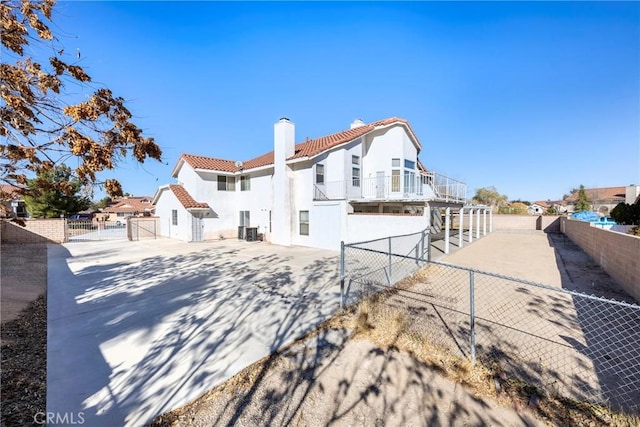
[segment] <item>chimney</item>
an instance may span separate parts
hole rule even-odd
[[[365,125],[365,124],[362,120],[362,119],[357,118],[359,119],[356,119],[351,123],[350,128],[351,129],[357,128]]]
[[[281,118],[274,126],[274,171],[272,179],[272,224],[271,243],[286,246],[290,246],[292,242],[292,234],[294,230],[294,226],[292,212],[292,188],[293,183],[289,166],[286,163],[286,159],[295,154],[295,126],[288,118]]]
[[[288,118],[282,117],[274,126],[274,161],[277,162],[281,159],[285,159],[294,155],[295,151],[295,125]]]

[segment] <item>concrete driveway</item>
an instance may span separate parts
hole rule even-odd
[[[135,242],[119,241],[80,242],[48,246],[48,363],[47,411],[71,424],[80,420],[90,426],[143,425],[157,415],[191,401],[248,365],[314,328],[337,311],[339,299],[339,261],[337,252],[295,247],[289,248],[232,240],[203,243],[187,243],[166,239]]]

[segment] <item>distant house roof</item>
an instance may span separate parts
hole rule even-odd
[[[11,200],[22,199],[22,195],[19,193],[21,189],[16,186],[8,184],[0,184],[0,200]]]
[[[152,197],[148,196],[126,196],[113,201],[102,210],[106,213],[129,213],[151,211],[155,208],[152,203]]]
[[[588,200],[592,202],[597,201],[610,201],[614,203],[619,202],[625,202],[626,192],[625,187],[604,187],[602,188],[597,188],[585,189],[585,193]],[[578,191],[575,191],[564,200],[570,203],[575,203],[578,198]]]
[[[421,148],[421,144],[407,120],[401,118],[393,117],[371,123],[318,138],[307,140],[295,145],[295,154],[286,160],[291,160],[311,158],[340,145],[350,142],[380,128],[396,125],[405,126],[419,152]],[[205,169],[231,173],[272,165],[274,161],[274,152],[272,151],[255,158],[242,162],[242,167],[236,166],[236,161],[189,154],[182,154],[172,173],[173,177],[183,162],[185,162],[195,169]],[[419,167],[426,171],[420,162]]]
[[[544,208],[548,208],[550,206],[548,202],[544,201],[537,201],[532,204],[534,204]]]

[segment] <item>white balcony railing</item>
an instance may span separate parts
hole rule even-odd
[[[419,176],[381,176],[370,178],[327,182],[314,185],[314,200],[321,200],[432,200],[454,202],[464,202],[466,198],[466,184],[435,173]]]

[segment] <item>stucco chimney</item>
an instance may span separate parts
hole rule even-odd
[[[282,117],[274,126],[274,161],[278,161],[280,158],[285,159],[294,155],[295,151],[295,125],[288,118]]]
[[[363,119],[356,119],[351,123],[350,128],[351,129],[357,128],[365,125],[365,123],[361,120]]]
[[[271,242],[275,244],[287,246],[291,245],[294,227],[292,213],[292,182],[290,169],[285,160],[295,154],[295,126],[288,118],[281,118],[274,126],[274,171],[272,181],[273,188],[272,189],[272,227]]]

